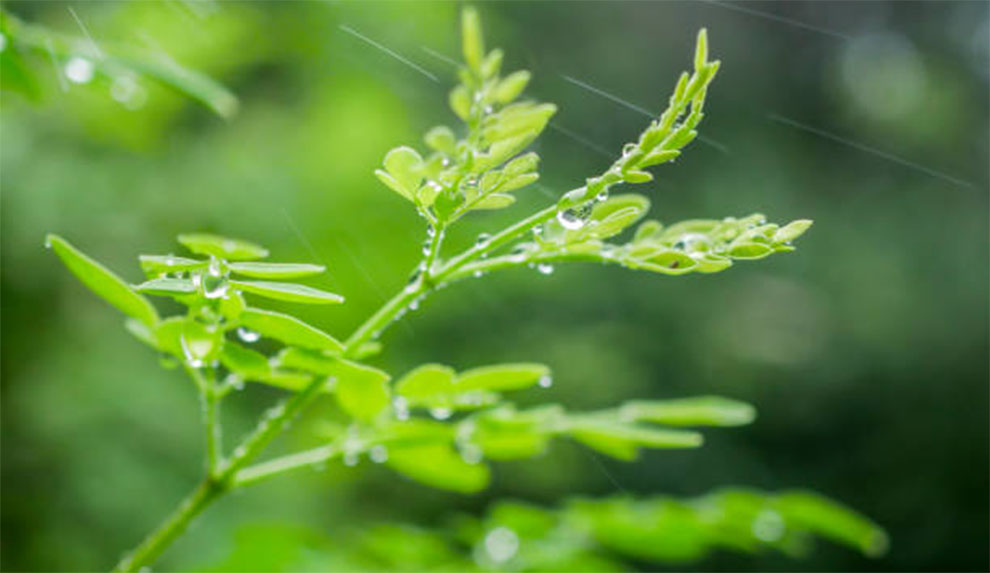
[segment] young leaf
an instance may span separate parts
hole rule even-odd
[[[522,389],[535,385],[542,379],[550,375],[550,369],[544,365],[532,363],[509,363],[475,368],[462,372],[456,379],[455,386],[458,391],[477,390],[484,390],[497,392]]]
[[[494,193],[483,198],[472,206],[473,209],[484,210],[489,210],[505,208],[513,204],[516,200],[514,196],[500,193]]]
[[[303,285],[292,283],[287,283],[260,281],[230,281],[231,286],[246,292],[272,299],[309,304],[339,304],[345,300],[342,296]]]
[[[220,357],[220,361],[228,370],[246,380],[266,380],[271,374],[271,369],[267,357],[260,353],[228,340],[224,344]]]
[[[603,453],[621,460],[630,461],[636,459],[640,447],[659,448],[693,448],[701,446],[703,441],[701,434],[692,431],[658,429],[619,423],[603,420],[578,420],[571,423],[568,431],[573,438],[582,443]]]
[[[46,244],[50,246],[71,272],[92,291],[125,314],[141,322],[149,327],[153,327],[159,320],[158,314],[149,301],[135,292],[119,277],[78,250],[64,239],[56,235],[50,234],[46,238]]]
[[[490,471],[487,465],[467,463],[449,444],[431,444],[411,447],[393,447],[389,449],[388,465],[396,471],[412,479],[433,487],[450,490],[466,494],[480,491],[486,487],[490,480]]]
[[[245,241],[209,234],[196,233],[192,234],[182,234],[178,236],[178,242],[195,254],[213,256],[222,259],[235,261],[261,259],[268,256],[268,250],[258,245]]]
[[[385,372],[375,368],[339,358],[328,356],[314,351],[295,348],[287,348],[278,355],[278,363],[285,368],[299,370],[325,376],[335,377],[339,381],[349,377],[362,384],[372,385],[381,384],[388,381],[391,377]]]
[[[462,10],[462,49],[465,61],[470,68],[479,76],[483,76],[482,67],[482,62],[485,53],[480,21],[477,11],[471,7],[467,7]]]
[[[324,350],[338,355],[343,349],[343,345],[330,335],[292,316],[272,311],[250,308],[245,310],[240,314],[239,319],[244,326],[259,333],[264,336],[278,340],[288,345],[318,350]]]
[[[756,417],[755,409],[746,403],[716,396],[703,396],[699,397],[660,401],[649,401],[639,400],[626,403],[620,409],[620,416],[623,420],[634,421],[645,421],[674,426],[737,426],[751,423]]]
[[[338,402],[344,411],[356,419],[366,422],[370,422],[387,409],[390,403],[390,395],[387,379],[379,379],[373,382],[361,377],[344,376],[338,379],[336,386],[336,393]]]
[[[394,179],[400,190],[399,192],[409,198],[413,197],[418,189],[423,178],[422,171],[423,161],[418,152],[408,146],[402,146],[391,150],[387,153],[383,161],[383,165],[390,176]]]
[[[429,398],[440,395],[445,395],[453,391],[455,372],[452,368],[439,364],[425,364],[409,372],[396,383],[396,393],[406,398],[415,399]]]
[[[254,278],[279,279],[296,278],[315,275],[325,272],[326,267],[320,265],[296,263],[269,263],[247,262],[235,262],[228,265],[229,270],[235,274]]]

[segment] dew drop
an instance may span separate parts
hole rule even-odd
[[[475,248],[483,248],[488,245],[491,239],[491,235],[487,233],[482,233],[477,236],[475,243]]]
[[[68,80],[77,84],[84,84],[89,82],[93,79],[95,70],[92,62],[84,58],[76,56],[70,59],[65,66],[64,73]]]
[[[409,311],[413,311],[418,310],[420,303],[421,298],[416,298],[411,301],[407,307]]]
[[[598,202],[602,202],[607,200],[609,196],[609,193],[607,189],[600,191],[596,196],[595,199]]]
[[[541,263],[536,266],[539,273],[545,275],[549,275],[554,272],[554,268],[552,264],[546,263]]]
[[[50,237],[46,236],[44,243],[44,247],[47,249],[51,249],[52,247],[51,241]]]
[[[771,542],[777,541],[782,538],[786,528],[786,524],[781,516],[778,512],[768,509],[760,512],[753,521],[751,529],[754,536],[762,541]]]
[[[251,330],[244,327],[239,327],[236,332],[239,339],[246,343],[252,343],[257,342],[260,338],[260,333]]]
[[[499,563],[503,563],[514,557],[518,550],[519,546],[519,539],[517,534],[513,530],[506,527],[497,527],[491,531],[485,536],[484,543],[485,549],[492,561]]]
[[[393,408],[396,419],[403,421],[408,420],[410,415],[408,404],[407,400],[403,397],[398,397],[393,400]]]
[[[449,408],[441,407],[432,408],[428,411],[432,417],[437,420],[445,420],[451,417],[453,411]]]
[[[576,230],[580,229],[584,226],[586,221],[580,216],[576,210],[572,209],[568,209],[557,212],[557,219],[564,228],[570,230]]]
[[[541,377],[538,382],[538,385],[543,388],[550,388],[553,384],[553,380],[551,375],[548,374]]]
[[[379,464],[386,462],[388,459],[388,452],[386,447],[382,445],[378,445],[371,448],[369,452],[369,457],[372,462]]]
[[[480,278],[485,274],[480,270],[475,270],[472,274],[473,277],[476,278]]]
[[[354,467],[359,463],[360,459],[359,453],[355,452],[348,452],[344,455],[343,460],[344,464],[349,467]]]
[[[209,350],[201,347],[206,345],[199,344],[195,341],[188,341],[185,334],[180,334],[180,346],[187,364],[193,368],[201,368],[205,365],[204,350]]]
[[[231,385],[234,390],[239,391],[243,390],[245,387],[245,383],[244,379],[236,375],[231,375]]]
[[[483,459],[483,452],[480,447],[472,443],[463,443],[459,445],[460,455],[463,461],[469,464],[474,465],[481,463]]]

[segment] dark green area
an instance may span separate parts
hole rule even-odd
[[[636,464],[615,463],[568,443],[555,444],[545,459],[497,464],[492,489],[472,497],[426,489],[371,464],[282,477],[224,499],[196,522],[155,569],[184,570],[215,565],[272,570],[336,562],[310,556],[382,521],[431,527],[448,524],[456,512],[480,515],[493,499],[509,497],[555,507],[569,497],[616,494],[696,496],[732,484],[771,490],[811,488],[854,507],[885,527],[892,538],[888,556],[875,561],[824,543],[804,560],[720,553],[694,565],[705,570],[986,570],[988,547],[988,132],[988,13],[986,3],[745,3],[740,10],[711,3],[516,3],[481,5],[489,45],[506,49],[506,68],[532,70],[531,95],[561,108],[536,147],[543,157],[540,186],[516,192],[519,204],[496,214],[471,215],[451,237],[452,248],[546,203],[605,166],[649,119],[575,83],[583,82],[652,111],[661,111],[679,72],[690,65],[696,29],[708,27],[712,53],[723,65],[709,93],[701,136],[676,163],[660,166],[650,192],[654,217],[664,221],[765,212],[772,220],[815,219],[798,252],[738,266],[715,276],[666,277],[597,266],[559,266],[551,276],[521,270],[465,282],[438,293],[384,337],[385,353],[371,362],[396,374],[431,360],[463,370],[486,363],[538,361],[554,368],[554,387],[523,393],[520,402],[560,401],[573,410],[601,408],[631,399],[716,394],[751,402],[760,411],[754,425],[709,431],[703,449],[649,452]],[[182,252],[172,239],[180,232],[213,232],[264,243],[277,260],[325,264],[330,274],[312,284],[347,297],[346,304],[315,308],[308,319],[341,339],[406,281],[423,241],[422,221],[371,174],[389,148],[418,140],[431,125],[454,122],[445,102],[454,69],[424,49],[455,58],[458,51],[456,3],[146,3],[70,4],[94,41],[161,53],[228,86],[240,99],[239,112],[228,120],[159,84],[141,83],[145,100],[134,110],[114,100],[107,77],[61,89],[50,59],[30,57],[37,84],[25,89],[40,101],[2,91],[0,165],[2,192],[2,429],[4,570],[106,570],[192,488],[203,471],[199,408],[192,385],[124,331],[120,314],[87,292],[43,246],[45,232],[56,232],[131,281],[142,280],[137,253]],[[231,443],[280,392],[254,385],[225,403]],[[22,20],[83,37],[67,3],[5,3]],[[437,82],[340,27],[368,37],[436,76]],[[301,430],[278,444],[296,450],[314,439]],[[294,426],[303,431],[320,418],[319,408]],[[4,59],[3,86],[18,82]]]

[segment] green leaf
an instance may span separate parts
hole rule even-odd
[[[777,497],[775,506],[787,519],[824,537],[859,548],[867,556],[876,557],[885,553],[889,545],[887,535],[880,527],[853,511],[835,502],[814,493],[797,491],[784,493]]]
[[[311,304],[339,304],[345,300],[342,296],[303,285],[292,283],[287,283],[260,281],[230,281],[230,285],[243,291],[272,299],[293,302]]]
[[[796,220],[777,230],[772,239],[776,243],[789,243],[796,239],[806,232],[812,226],[813,221],[806,219]]]
[[[704,68],[708,61],[708,49],[707,30],[703,28],[698,31],[696,45],[696,49],[694,61],[694,66],[696,70],[700,70]]]
[[[473,493],[483,490],[490,481],[490,469],[485,465],[467,463],[449,444],[431,444],[413,447],[390,447],[387,464],[396,471],[414,480],[433,487],[464,493]]]
[[[476,10],[471,7],[465,7],[462,11],[461,25],[462,29],[462,49],[465,60],[470,69],[474,71],[478,76],[483,76],[482,67],[482,63],[485,53],[480,18]]]
[[[126,330],[140,341],[154,349],[158,349],[156,337],[153,330],[143,323],[133,318],[126,318],[124,325]]]
[[[373,420],[387,409],[390,403],[390,393],[386,378],[373,381],[361,377],[343,376],[337,380],[336,391],[337,399],[343,410],[353,417],[362,421],[369,422]]]
[[[147,276],[156,276],[171,272],[187,272],[208,265],[207,261],[198,260],[170,255],[163,256],[155,255],[139,255],[140,266]]]
[[[452,368],[439,364],[425,364],[414,369],[401,378],[396,384],[396,393],[406,398],[417,399],[429,398],[440,395],[445,395],[453,391],[455,372]]]
[[[248,262],[235,262],[228,265],[229,270],[236,274],[256,278],[278,279],[295,278],[315,275],[325,272],[326,267],[320,265],[296,263],[270,263]]]
[[[571,422],[568,432],[576,440],[605,454],[624,461],[631,461],[637,458],[639,447],[660,448],[693,448],[701,446],[703,441],[701,434],[692,431],[658,429],[614,422],[607,420],[583,420],[579,419]]]
[[[180,357],[191,367],[198,368],[213,362],[218,356],[223,345],[222,332],[214,326],[208,326],[192,319],[184,319],[181,324],[179,336],[179,342],[181,353]]]
[[[514,196],[500,193],[493,193],[483,198],[472,206],[472,209],[485,210],[491,210],[504,208],[513,204],[516,200]]]
[[[149,327],[153,327],[159,320],[158,314],[149,301],[132,290],[124,280],[78,250],[64,239],[56,235],[50,234],[46,238],[46,245],[50,246],[71,272],[93,292],[127,315],[138,320]]]
[[[461,85],[453,89],[449,95],[449,105],[456,115],[462,120],[466,120],[470,117],[472,104],[471,97],[471,92],[465,86]]]
[[[681,153],[679,150],[659,150],[653,152],[648,155],[639,163],[639,167],[643,168],[660,164],[676,159]]]
[[[337,354],[343,351],[343,345],[332,336],[290,315],[260,309],[248,308],[241,313],[239,317],[241,324],[248,328],[257,332],[266,337],[276,339],[290,346],[296,346],[311,349],[328,351]]]
[[[550,369],[545,365],[533,363],[509,363],[475,368],[462,372],[457,378],[455,384],[456,389],[460,391],[472,390],[503,391],[516,390],[536,385],[540,380],[550,376]]]
[[[222,117],[229,119],[237,112],[239,105],[236,96],[222,85],[204,74],[182,67],[167,59],[155,60],[114,56],[107,59],[107,65],[123,66],[144,75],[155,79],[163,84],[189,96],[203,104]]]
[[[390,377],[386,372],[372,367],[336,357],[329,356],[310,350],[295,348],[287,348],[278,354],[278,362],[281,367],[303,371],[325,376],[335,377],[339,381],[345,379],[353,379],[358,382],[369,385],[381,384],[388,381]]]
[[[510,103],[518,97],[525,89],[531,78],[530,72],[522,70],[511,74],[499,82],[492,92],[492,97],[498,102],[504,104]]]
[[[195,233],[193,234],[182,234],[178,236],[178,242],[194,253],[202,255],[214,256],[222,259],[234,261],[260,259],[268,256],[268,250],[258,245],[245,241],[209,234]]]
[[[772,246],[759,243],[740,243],[732,246],[728,253],[732,258],[746,260],[756,260],[764,258],[775,252]]]
[[[453,132],[449,127],[443,126],[436,126],[428,131],[424,137],[425,143],[431,148],[449,155],[455,152],[456,138]]]
[[[620,416],[623,420],[634,421],[645,421],[674,426],[737,426],[751,423],[755,419],[756,411],[752,406],[746,403],[716,396],[704,396],[699,397],[660,401],[651,401],[639,400],[626,403],[620,409]]]
[[[385,169],[395,182],[398,187],[396,190],[408,198],[413,198],[423,179],[422,171],[423,159],[414,149],[406,146],[400,146],[389,151],[382,162]],[[384,179],[387,185],[391,185]]]
[[[193,281],[187,278],[156,278],[134,286],[134,290],[152,295],[165,296],[186,295],[194,293],[198,290]]]
[[[228,340],[224,344],[220,356],[221,363],[230,371],[238,375],[245,380],[267,380],[271,374],[271,369],[267,357],[260,353]]]

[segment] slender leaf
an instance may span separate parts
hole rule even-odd
[[[449,444],[430,444],[413,447],[394,447],[389,449],[388,465],[396,471],[414,480],[433,487],[464,493],[475,493],[485,488],[490,480],[490,469],[485,465],[468,463]]]
[[[249,308],[240,313],[239,319],[244,326],[265,336],[281,341],[287,345],[339,353],[343,350],[343,345],[332,336],[290,315],[259,309]]]
[[[315,275],[325,272],[326,267],[320,265],[296,263],[271,263],[249,262],[235,262],[229,264],[228,268],[235,274],[254,278],[277,279],[295,278]]]
[[[230,281],[230,285],[242,291],[277,300],[309,304],[339,304],[345,300],[342,296],[303,285],[288,283],[261,281]]]
[[[263,258],[268,256],[268,250],[258,245],[245,241],[209,234],[194,233],[178,235],[178,241],[193,253],[212,256],[232,261],[251,260]]]

